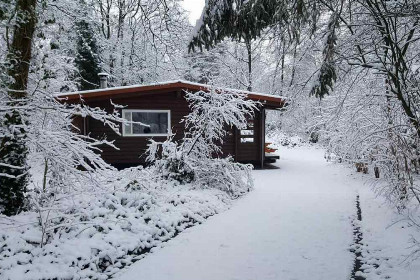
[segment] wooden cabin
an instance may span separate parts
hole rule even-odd
[[[76,126],[80,128],[81,133],[88,134],[99,139],[105,137],[109,140],[113,140],[119,150],[109,147],[103,147],[102,157],[105,161],[118,168],[123,168],[146,163],[144,153],[150,138],[160,141],[164,141],[169,133],[175,134],[174,139],[179,140],[184,136],[184,124],[180,121],[191,111],[185,98],[185,91],[209,91],[209,86],[185,81],[172,81],[158,84],[118,87],[76,92],[56,95],[64,102],[71,103],[79,102],[82,98],[84,103],[92,107],[99,107],[111,112],[115,109],[112,103],[125,106],[120,115],[128,120],[151,124],[148,128],[139,124],[121,125],[121,136],[115,133],[101,122],[88,118],[75,119]],[[280,97],[266,94],[235,90],[247,95],[247,98],[258,101],[262,103],[253,120],[249,120],[249,127],[245,130],[240,131],[233,127],[222,145],[223,156],[232,155],[236,161],[263,165],[265,161],[272,160],[279,157],[265,154],[265,109],[280,109],[284,104],[284,99]]]

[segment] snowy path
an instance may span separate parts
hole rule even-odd
[[[255,181],[255,190],[234,204],[232,208],[226,212],[210,218],[203,224],[187,230],[144,259],[132,265],[116,279],[180,280],[269,279],[297,279],[302,280],[349,279],[353,262],[353,255],[348,250],[352,240],[351,216],[355,214],[355,202],[356,190],[355,181],[347,181],[340,168],[325,162],[322,150],[300,148],[291,150],[281,150],[282,160],[277,164],[280,169],[254,171]]]

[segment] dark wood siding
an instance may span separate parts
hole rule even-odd
[[[112,141],[120,150],[116,150],[110,147],[103,147],[102,156],[107,162],[116,166],[125,166],[143,164],[145,160],[144,153],[151,137],[156,141],[164,141],[167,137],[154,137],[132,136],[127,137],[119,136],[101,122],[90,119],[86,121],[87,131],[94,137],[98,139],[105,138]],[[171,123],[172,131],[175,135],[174,139],[179,140],[183,137],[184,131],[184,123],[180,122],[190,111],[187,102],[184,97],[184,94],[180,91],[174,91],[170,92],[161,92],[157,95],[155,92],[148,94],[133,94],[117,96],[113,96],[112,101],[113,103],[126,106],[125,109],[171,110]],[[235,156],[235,138],[234,129],[230,129],[229,134],[224,141],[222,148],[224,156],[230,155]],[[105,108],[108,112],[112,112],[113,108],[111,101],[107,98],[87,100],[87,104],[93,107]],[[247,152],[254,157],[253,152]],[[241,159],[246,159],[247,153]]]
[[[259,163],[261,156],[261,145],[264,145],[260,142],[262,141],[261,113],[256,110],[253,122],[254,124],[254,143],[241,143],[240,139],[241,137],[239,130],[236,134],[237,148],[237,153],[236,160],[239,162],[252,162]]]

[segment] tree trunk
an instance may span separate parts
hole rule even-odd
[[[298,42],[295,42],[295,44],[293,54],[293,59],[291,76],[289,86],[290,88],[293,84],[294,86],[294,81],[296,69],[296,62],[297,50]]]
[[[15,108],[26,104],[28,78],[32,49],[32,41],[37,21],[36,12],[36,0],[17,0],[16,5],[16,23],[14,27],[13,39],[8,56],[8,74],[13,80],[8,86],[8,96],[12,109],[5,116],[1,123],[8,133],[2,138],[0,145],[0,178],[0,211],[6,215],[15,215],[23,208],[28,176],[26,161],[27,155],[25,123],[25,119],[22,115],[24,112]]]
[[[248,85],[247,89],[248,91],[252,91],[252,52],[251,39],[249,38],[245,38],[245,43],[247,51],[248,61],[247,59],[248,69]]]
[[[16,80],[9,86],[10,89],[9,94],[12,99],[18,99],[26,97],[26,93],[29,70],[32,48],[32,40],[35,29],[37,19],[36,16],[36,0],[18,0],[16,4],[17,16],[17,21],[14,30],[13,38],[9,55],[9,61],[11,61],[8,74]]]

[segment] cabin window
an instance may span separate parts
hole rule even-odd
[[[123,136],[166,136],[170,134],[170,110],[122,110],[122,114],[123,118],[132,123],[125,124],[123,128]]]
[[[240,143],[254,143],[254,121],[253,119],[249,119],[247,124],[247,128],[245,129],[240,130]]]

